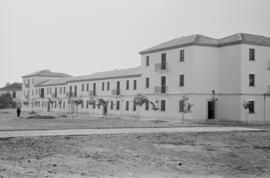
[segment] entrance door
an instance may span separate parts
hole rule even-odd
[[[215,117],[215,102],[213,101],[208,101],[208,119],[214,119]]]

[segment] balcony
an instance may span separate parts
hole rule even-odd
[[[168,72],[168,63],[167,62],[165,63],[159,63],[155,64],[155,72]]]
[[[120,90],[118,89],[113,89],[112,91],[111,89],[111,94],[114,95],[120,95]]]
[[[25,83],[25,88],[29,88],[30,87],[29,83]]]
[[[155,88],[155,93],[158,94],[167,93],[168,89],[168,86],[160,86],[162,87],[158,86],[156,87]]]

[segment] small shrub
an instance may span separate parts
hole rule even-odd
[[[47,115],[41,115],[35,114],[37,115],[34,115],[26,117],[26,119],[56,119],[56,117],[55,116]]]

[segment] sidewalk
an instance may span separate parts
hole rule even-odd
[[[16,131],[0,131],[0,138],[15,137],[25,137],[46,136],[51,136],[70,135],[83,135],[104,134],[118,134],[139,133],[158,133],[162,132],[163,133],[184,132],[221,132],[242,131],[262,131],[262,129],[249,128],[239,127],[184,127],[180,128],[134,128],[112,129],[79,129],[57,130],[48,130]]]

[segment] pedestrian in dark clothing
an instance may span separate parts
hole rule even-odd
[[[19,106],[17,109],[17,117],[20,118],[20,116],[21,110]]]

